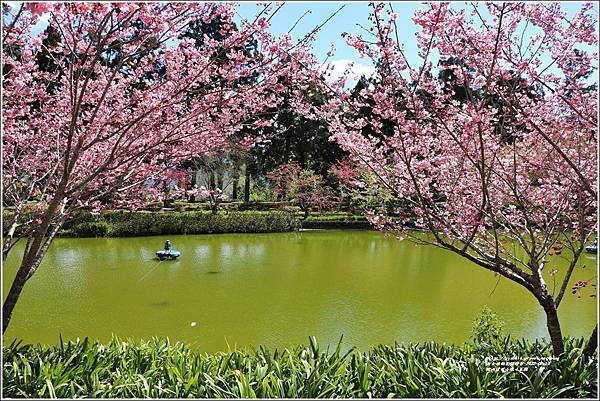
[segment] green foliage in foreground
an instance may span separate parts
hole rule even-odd
[[[3,349],[3,393],[5,397],[80,397],[163,398],[178,397],[213,398],[262,397],[266,398],[287,397],[378,397],[478,397],[589,397],[596,375],[597,359],[586,362],[580,357],[584,341],[580,339],[567,339],[565,356],[544,368],[536,368],[522,372],[515,371],[487,370],[486,357],[551,357],[551,347],[546,343],[510,340],[506,338],[484,352],[472,345],[456,346],[433,343],[386,346],[379,344],[366,353],[353,350],[344,353],[339,346],[334,350],[321,350],[312,338],[308,346],[280,351],[260,348],[252,352],[236,351],[211,355],[201,353],[183,344],[160,339],[143,342],[113,340],[107,345],[85,341],[72,342],[49,348],[38,346],[13,344]]]
[[[471,337],[473,343],[480,348],[490,347],[494,347],[495,343],[502,341],[504,336],[503,331],[504,323],[495,312],[493,312],[486,304],[473,322]]]

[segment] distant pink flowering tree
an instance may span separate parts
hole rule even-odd
[[[432,3],[415,13],[413,20],[419,28],[416,39],[421,59],[417,64],[405,57],[396,24],[397,15],[383,4],[375,5],[372,16],[374,37],[348,36],[346,41],[362,55],[373,59],[377,66],[377,78],[357,95],[338,89],[338,95],[324,108],[335,140],[350,153],[353,161],[376,176],[378,185],[390,191],[407,206],[404,211],[371,213],[369,220],[381,229],[393,231],[416,242],[432,244],[457,253],[475,264],[517,283],[527,289],[537,300],[546,314],[548,330],[555,355],[564,353],[563,338],[557,310],[569,289],[570,280],[584,247],[597,228],[597,177],[598,93],[588,76],[597,74],[597,52],[596,19],[591,5],[586,5],[569,21],[558,3],[517,3],[479,3],[461,6],[447,3]],[[556,272],[551,255],[558,249],[569,264],[564,271]],[[414,226],[430,233],[426,238],[411,231]],[[597,326],[589,343],[595,348]],[[546,281],[552,274],[557,285],[548,285]],[[434,67],[436,57],[440,59],[439,68]]]
[[[267,177],[272,186],[273,194],[278,201],[287,199],[287,192],[291,181],[299,175],[302,169],[299,163],[294,161],[291,161],[280,166],[268,174]]]
[[[147,198],[153,200],[162,201],[164,207],[168,207],[169,204],[176,199],[183,198],[195,191],[193,190],[186,190],[189,173],[185,170],[173,168],[169,168],[162,172],[160,176],[147,182],[145,190],[146,190],[148,194]]]
[[[352,162],[346,159],[342,159],[334,164],[330,169],[330,173],[338,180],[341,185],[348,186],[352,187],[352,186],[356,185],[356,182],[360,175],[360,174],[355,168]]]
[[[224,193],[222,189],[218,188],[213,189],[209,189],[203,186],[198,189],[198,194],[200,198],[208,202],[212,213],[216,214],[218,210],[219,204],[227,199],[227,197]]]
[[[308,218],[311,210],[315,208],[321,210],[332,206],[339,199],[330,188],[325,185],[324,179],[319,175],[310,170],[302,169],[299,163],[293,161],[282,165],[272,172],[266,177],[270,180],[273,186],[273,193],[278,200],[287,200],[296,204],[304,213],[304,219]]]
[[[19,238],[26,242],[17,274],[3,303],[3,333],[7,327],[24,285],[36,271],[59,229],[75,208],[101,208],[110,205],[137,207],[152,199],[147,183],[181,161],[226,147],[228,137],[250,122],[259,124],[261,112],[277,106],[279,92],[291,90],[281,82],[303,83],[311,75],[316,62],[302,44],[292,44],[290,34],[275,38],[267,32],[269,15],[275,12],[268,5],[254,21],[234,25],[235,5],[220,3],[172,3],[57,2],[53,3],[22,3],[12,12],[3,6],[3,162],[2,189],[3,203],[14,207],[13,220],[8,222],[2,254],[5,259]],[[208,22],[219,19],[219,35],[203,38],[202,47],[181,34],[195,21]],[[260,45],[260,54],[245,52],[245,43],[256,40]],[[49,27],[40,34],[36,25],[41,14],[48,17]]]

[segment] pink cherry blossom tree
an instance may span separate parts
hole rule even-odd
[[[332,206],[338,199],[333,190],[326,185],[324,179],[319,175],[310,170],[302,168],[298,162],[292,161],[282,165],[267,175],[273,186],[273,193],[277,200],[288,200],[298,205],[304,214],[303,219],[307,219],[310,213],[311,209],[316,208],[321,210]]]
[[[4,259],[18,240],[26,241],[16,276],[3,304],[3,333],[7,327],[24,285],[36,271],[59,229],[76,208],[100,209],[109,205],[135,208],[153,199],[154,191],[147,184],[153,179],[160,180],[166,170],[191,157],[226,147],[228,137],[250,121],[259,125],[261,112],[277,106],[279,92],[289,90],[281,82],[304,82],[311,77],[316,61],[302,44],[292,44],[290,34],[275,38],[266,31],[269,19],[278,10],[266,5],[255,20],[234,24],[235,5],[219,3],[60,3],[26,3],[11,12],[4,8],[3,41],[3,203],[15,207],[3,245]],[[195,21],[209,22],[217,18],[220,35],[203,38],[202,46],[181,34]],[[260,52],[250,54],[243,49],[248,40],[258,41]],[[47,17],[49,25],[41,34],[36,26],[40,15]]]
[[[161,173],[160,177],[148,181],[145,189],[148,193],[149,197],[148,198],[163,202],[163,207],[169,207],[175,199],[183,198],[196,192],[195,188],[186,189],[189,178],[189,172],[183,169],[169,168]]]
[[[213,214],[217,214],[220,202],[227,200],[227,196],[224,194],[223,190],[219,188],[209,189],[203,186],[198,189],[198,194],[202,200],[207,201]]]
[[[518,3],[430,4],[413,15],[413,21],[420,29],[416,36],[420,60],[416,62],[405,57],[394,10],[382,4],[372,6],[373,36],[348,35],[347,40],[361,55],[372,59],[377,66],[377,76],[372,86],[363,88],[358,96],[343,91],[341,84],[333,88],[339,94],[324,109],[331,124],[334,139],[349,152],[354,163],[377,176],[377,185],[390,191],[407,205],[403,210],[370,213],[370,221],[379,228],[420,243],[432,244],[456,253],[477,265],[524,287],[536,298],[546,315],[548,332],[556,355],[564,353],[563,336],[557,311],[566,294],[570,292],[571,277],[586,243],[597,229],[597,148],[598,120],[597,87],[588,77],[597,74],[597,41],[595,12],[590,4],[585,5],[569,20],[559,3]],[[556,271],[556,252],[568,261],[566,270]],[[424,236],[413,230],[414,226],[428,233]],[[595,328],[589,344],[596,343]]]

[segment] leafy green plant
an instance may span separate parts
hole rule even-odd
[[[121,237],[172,234],[234,233],[284,232],[296,230],[300,225],[292,212],[276,211],[259,212],[255,211],[214,213],[203,211],[177,212],[137,212],[109,211],[98,215],[85,214],[77,215],[72,222],[68,223],[59,234],[63,236],[87,237],[106,236]]]
[[[206,354],[179,342],[155,338],[149,341],[120,340],[114,337],[108,344],[79,340],[49,347],[26,345],[15,342],[3,347],[3,393],[5,397],[66,398],[86,397],[101,398],[256,398],[462,398],[507,397],[516,398],[576,398],[589,397],[595,385],[597,366],[596,358],[587,361],[580,356],[585,340],[567,338],[565,355],[545,366],[522,372],[491,370],[486,362],[487,354],[475,350],[468,344],[460,346],[435,343],[378,345],[365,352],[354,349],[343,351],[341,340],[334,349],[322,349],[312,336],[308,345],[283,350],[260,347],[252,351],[235,350],[224,353]],[[505,339],[496,344],[496,351],[511,357],[548,357],[552,355],[551,346],[543,342]]]
[[[104,237],[110,234],[109,233],[111,228],[110,224],[104,221],[93,221],[89,222],[85,222],[72,226],[68,229],[72,236],[85,237]]]
[[[479,347],[488,347],[497,343],[504,337],[502,331],[504,323],[495,312],[493,312],[486,304],[474,321],[471,334],[471,339],[474,344]]]

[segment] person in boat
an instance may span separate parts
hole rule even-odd
[[[170,240],[166,240],[164,247],[166,253],[170,254],[171,252],[171,244]]]

